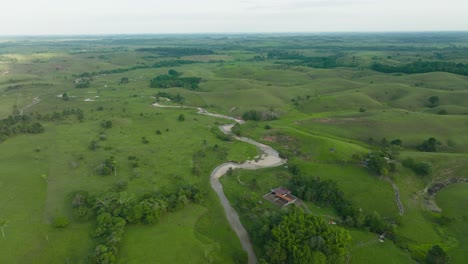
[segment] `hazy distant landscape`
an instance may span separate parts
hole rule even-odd
[[[465,263],[468,251],[468,35],[464,32],[412,32],[408,33],[321,33],[120,35],[0,37],[0,253],[0,263],[383,263]],[[297,200],[285,207],[264,198],[277,187],[286,187]],[[247,236],[239,238],[237,228],[245,228]]]

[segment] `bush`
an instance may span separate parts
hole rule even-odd
[[[442,109],[437,112],[439,115],[446,115],[449,113],[444,109]]]
[[[81,206],[73,209],[73,214],[75,219],[84,221],[88,220],[88,216],[89,210],[88,208],[84,206]]]
[[[102,122],[101,120],[101,125],[102,127],[107,129],[112,128],[112,121],[108,120],[103,120]]]
[[[178,117],[178,121],[184,121],[185,119],[185,118],[184,114],[180,114]]]
[[[402,165],[406,167],[411,169],[412,171],[418,175],[422,176],[426,176],[432,173],[432,164],[431,164],[427,162],[417,162],[412,159],[412,158],[408,158],[402,161]]]
[[[52,224],[54,227],[61,228],[67,227],[70,223],[69,219],[65,216],[59,216],[54,219]]]

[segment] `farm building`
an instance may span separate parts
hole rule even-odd
[[[272,189],[271,192],[264,195],[264,198],[268,200],[269,201],[281,206],[286,206],[288,205],[296,202],[298,198],[291,194],[291,191],[286,188],[282,187],[277,187],[279,188]]]

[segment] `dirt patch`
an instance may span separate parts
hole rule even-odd
[[[277,137],[275,136],[266,136],[262,138],[262,140],[270,142],[275,142],[277,141]]]
[[[342,124],[350,122],[353,122],[358,120],[358,118],[334,118],[336,119],[330,118],[320,118],[318,119],[314,119],[313,121],[315,122],[329,124]]]
[[[323,123],[332,123],[333,121],[333,119],[327,118],[321,118],[313,120],[316,122]]]

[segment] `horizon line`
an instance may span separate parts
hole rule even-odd
[[[249,32],[241,32],[243,31],[235,32],[180,32],[138,33],[70,33],[53,33],[41,34],[43,33],[35,34],[12,34],[2,35],[0,32],[0,38],[9,37],[60,37],[81,36],[79,37],[92,36],[142,36],[182,35],[266,35],[281,34],[285,35],[296,34],[306,35],[331,34],[374,34],[411,33],[468,33],[468,30],[394,30],[372,31],[362,31],[358,30],[356,31],[283,31],[271,32],[267,31]]]

